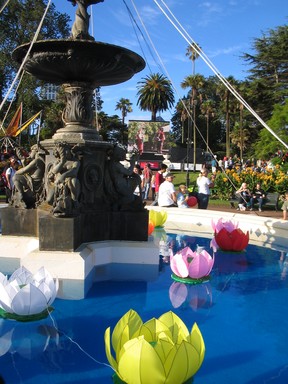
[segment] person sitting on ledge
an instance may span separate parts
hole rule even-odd
[[[257,202],[258,202],[259,206],[259,210],[261,213],[263,205],[265,201],[266,195],[265,191],[261,188],[261,184],[258,182],[253,190],[252,195],[250,199],[250,210],[251,212],[254,208],[254,203]]]

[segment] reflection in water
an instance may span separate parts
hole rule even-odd
[[[60,346],[60,336],[56,327],[51,325],[46,322],[41,324],[37,322],[24,323],[4,320],[0,319],[0,356],[2,356],[9,352],[9,353],[13,354],[17,353],[26,359],[31,360],[41,353],[54,349],[58,349]]]
[[[281,273],[281,280],[285,280],[287,275],[288,267],[288,253],[281,251],[280,256],[279,262]]]
[[[189,307],[195,311],[201,308],[206,309],[211,307],[213,303],[212,296],[212,288],[210,282],[194,285],[181,283],[179,282],[173,282],[170,287],[169,292],[169,297],[172,304],[174,308],[183,307],[181,308]]]

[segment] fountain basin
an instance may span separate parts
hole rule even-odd
[[[141,56],[125,48],[118,46],[96,41],[64,39],[59,40],[53,39],[39,41],[34,43],[27,59],[24,67],[26,71],[40,80],[55,84],[72,83],[78,82],[83,83],[88,83],[94,87],[118,84],[129,80],[135,73],[139,72],[145,68],[145,62]],[[12,56],[15,61],[21,64],[30,46],[30,42],[19,46],[13,51]]]

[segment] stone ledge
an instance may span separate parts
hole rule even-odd
[[[221,218],[238,222],[240,227],[244,231],[249,231],[250,240],[262,245],[269,244],[276,247],[279,246],[287,246],[288,221],[287,221],[265,217],[261,217],[254,215],[242,215],[238,213],[228,212],[223,212],[212,210],[186,209],[174,208],[167,208],[155,206],[148,206],[147,210],[163,211],[164,210],[168,212],[168,217],[165,226],[166,232],[177,232],[182,231],[193,232],[197,234],[202,234],[206,236],[213,236],[211,221]]]

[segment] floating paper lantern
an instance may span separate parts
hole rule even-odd
[[[149,221],[148,224],[148,236],[150,236],[154,230],[155,227],[153,222]]]
[[[22,321],[26,321],[39,319],[47,316],[49,312],[49,308],[55,299],[56,297],[59,285],[57,278],[55,282],[49,272],[43,267],[38,270],[34,275],[24,267],[21,267],[13,273],[9,279],[0,272],[0,317]]]
[[[214,262],[214,260],[208,252],[203,249],[202,248],[201,252],[197,251],[193,252],[189,247],[185,247],[185,248],[179,251],[173,256],[170,259],[170,266],[173,272],[172,278],[175,280],[190,283],[198,283],[204,281],[200,279],[208,280],[207,279],[212,269]]]
[[[238,228],[239,224],[229,220],[227,221],[223,220],[222,218],[217,221],[212,221],[212,228],[214,231],[214,237],[211,242],[211,246],[215,252],[219,248],[225,251],[240,251],[244,250],[247,246],[249,242],[249,232],[244,233],[241,229]]]
[[[163,210],[164,211],[161,211],[149,210],[149,221],[151,221],[154,225],[156,227],[163,227],[163,226],[167,219],[167,212]]]
[[[203,361],[205,352],[205,345],[200,330],[195,322],[190,333],[181,319],[171,311],[164,314],[157,319],[154,318],[144,323],[138,313],[133,310],[129,310],[118,322],[113,330],[112,339],[110,335],[110,327],[105,330],[105,345],[106,355],[110,364],[115,371],[116,375],[114,382],[122,382],[128,384],[138,383],[143,384],[188,383],[199,369]],[[112,356],[111,347],[111,343],[115,353],[115,357]]]
[[[249,242],[249,232],[244,233],[241,229],[235,229],[231,232],[227,231],[226,228],[222,228],[218,233],[216,233],[214,237],[215,241],[220,249],[224,251],[243,251],[247,246]]]

